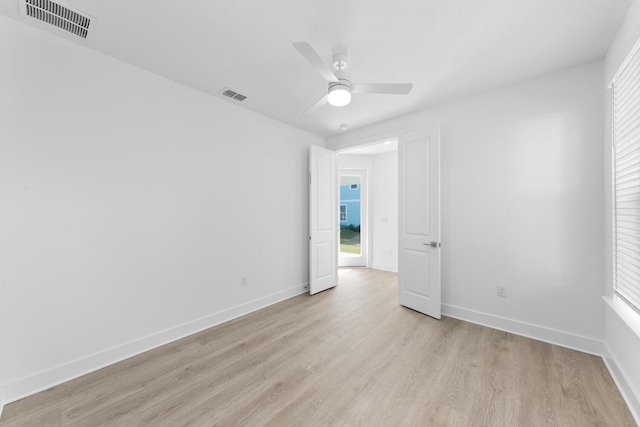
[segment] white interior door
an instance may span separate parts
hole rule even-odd
[[[401,305],[439,319],[441,318],[441,260],[440,237],[440,144],[438,127],[433,127],[407,133],[399,137],[398,145],[399,165],[399,255],[398,298]]]
[[[338,231],[337,224],[338,216],[336,191],[337,187],[336,178],[336,156],[335,152],[316,146],[311,146],[310,161],[310,293],[312,295],[337,285],[337,235]]]

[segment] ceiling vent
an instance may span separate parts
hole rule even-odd
[[[233,90],[228,88],[224,88],[221,94],[227,97],[231,98],[240,102],[245,100],[247,97]]]
[[[93,18],[78,11],[76,11],[49,0],[20,0],[20,8],[23,14],[52,25],[83,38],[87,38],[89,27]]]

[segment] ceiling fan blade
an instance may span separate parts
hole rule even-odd
[[[327,104],[328,95],[325,95],[317,101],[306,110],[305,109],[304,114],[313,114],[326,104]]]
[[[414,84],[404,83],[391,83],[387,84],[363,83],[352,83],[352,93],[360,93],[383,94],[408,94],[411,90]]]
[[[293,43],[293,47],[318,70],[323,77],[329,82],[339,82],[338,78],[335,75],[324,61],[320,57],[317,53],[311,46],[309,43],[302,41]]]

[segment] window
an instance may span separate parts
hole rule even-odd
[[[340,221],[342,222],[346,222],[347,218],[347,208],[346,204],[341,204],[340,207]]]
[[[613,93],[613,145],[612,159],[613,203],[613,218],[614,292],[640,312],[640,48],[638,43],[612,81]]]

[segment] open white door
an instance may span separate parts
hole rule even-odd
[[[336,190],[336,156],[335,152],[316,146],[311,146],[310,161],[310,294],[312,295],[337,285],[337,222],[338,216]]]
[[[440,148],[439,127],[432,127],[406,133],[399,137],[398,145],[399,167],[399,255],[398,297],[399,304],[436,318],[441,319],[441,260],[440,237]]]

